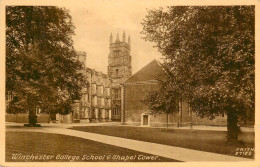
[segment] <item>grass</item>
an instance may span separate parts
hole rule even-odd
[[[145,156],[153,156],[150,154],[144,153],[132,150],[114,146],[93,141],[76,137],[69,136],[57,134],[53,134],[36,132],[29,132],[7,131],[6,134],[6,161],[9,162],[60,162],[76,161],[79,162],[120,162],[124,161],[129,162],[173,162],[177,160],[174,160],[162,157],[159,157],[154,160],[146,160],[138,159],[138,156],[142,155]],[[49,159],[45,158],[45,160],[41,159],[36,160],[28,158],[27,160],[22,158],[12,159],[12,154],[28,155],[32,157],[31,155],[40,157],[45,155],[50,157]],[[81,159],[88,156],[89,159]],[[131,156],[134,158],[126,160]],[[117,158],[120,158],[116,155],[120,155],[121,160]],[[110,155],[112,158],[108,159]],[[99,158],[101,159],[94,159]]]
[[[226,132],[220,131],[193,130],[181,129],[152,128],[139,127],[119,126],[88,126],[84,127],[74,127],[71,129],[82,131],[96,133],[106,135],[119,137],[137,140],[168,145],[186,148],[203,151],[236,156],[236,150],[239,148],[254,148],[254,138],[254,133],[250,132],[245,132],[240,135],[239,138],[248,141],[253,141],[253,142],[247,142],[232,144],[226,143]],[[238,155],[242,157],[254,159],[254,152],[252,152],[251,155]]]

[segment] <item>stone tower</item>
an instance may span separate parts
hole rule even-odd
[[[131,57],[130,52],[131,48],[130,39],[130,35],[128,38],[128,42],[126,42],[126,36],[124,31],[122,38],[122,41],[120,41],[118,33],[117,34],[115,42],[113,42],[113,38],[111,33],[110,38],[110,52],[108,58],[108,75],[112,80],[113,85],[118,85],[121,83],[122,83],[132,75]]]
[[[115,41],[113,41],[113,37],[111,32],[110,39],[110,46],[109,44],[110,52],[108,58],[108,75],[111,79],[112,81],[111,85],[112,89],[111,93],[112,97],[112,116],[113,120],[120,120],[121,114],[121,85],[119,85],[129,78],[132,74],[131,56],[130,54],[131,46],[131,42],[130,37],[129,35],[127,43],[126,41],[126,37],[125,32],[123,32],[122,39],[120,42],[118,32]]]

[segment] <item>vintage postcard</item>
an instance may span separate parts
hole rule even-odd
[[[259,129],[258,81],[259,25],[259,10],[260,1],[227,1],[223,2],[207,1],[192,1],[124,0],[101,0],[29,1],[1,0],[1,10],[1,72],[1,157],[0,166],[160,166],[249,166],[259,167]]]

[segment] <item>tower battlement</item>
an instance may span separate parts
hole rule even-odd
[[[117,32],[116,39],[117,40],[113,41],[113,36],[111,32],[110,36],[110,47],[115,47],[119,45],[127,47],[130,49],[131,47],[131,39],[129,34],[128,39],[127,43],[126,41],[126,36],[125,32],[123,32],[122,39],[123,40],[120,40],[119,35]]]

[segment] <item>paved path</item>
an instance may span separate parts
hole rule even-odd
[[[67,128],[75,126],[126,126],[137,127],[138,129],[138,126],[128,125],[123,125],[119,122],[103,122],[99,123],[72,123],[68,124],[62,123],[39,123],[44,127],[62,127]],[[191,128],[194,130],[203,130],[220,131],[227,131],[227,127],[217,126],[209,126],[195,125]],[[253,132],[255,131],[254,128],[250,127],[242,127],[240,128],[241,132]],[[22,126],[25,124],[21,123],[6,122],[6,125],[9,126]],[[175,129],[190,129],[190,126],[187,126],[183,127],[170,127],[168,128]],[[148,128],[162,128],[160,127],[145,127]]]
[[[151,154],[182,161],[190,161],[188,162],[195,161],[252,161],[251,159],[243,158],[238,157],[206,152],[183,148],[165,145],[141,141],[110,136],[97,134],[93,133],[79,131],[68,129],[67,129],[60,127],[45,127],[47,128],[37,129],[30,129],[35,132],[40,132],[60,134],[78,137],[95,141],[120,147],[138,151]],[[25,129],[16,129],[18,131],[22,131]],[[14,129],[8,129],[11,130],[16,130]]]

